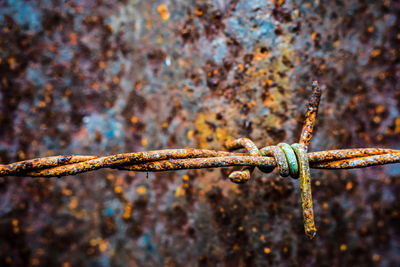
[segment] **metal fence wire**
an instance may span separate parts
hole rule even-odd
[[[317,232],[314,221],[311,184],[310,168],[327,169],[343,169],[360,168],[395,163],[400,163],[400,150],[373,148],[364,148],[333,150],[314,152],[308,152],[308,148],[317,116],[318,108],[321,96],[321,90],[316,80],[312,84],[313,93],[307,108],[306,120],[302,129],[299,142],[291,145],[284,143],[259,149],[250,139],[244,138],[229,140],[224,144],[228,151],[220,151],[190,148],[180,149],[171,149],[142,152],[127,153],[108,156],[84,156],[78,155],[68,156],[64,155],[27,160],[4,165],[0,165],[0,176],[59,177],[78,174],[103,168],[147,172],[171,171],[175,170],[226,167],[235,166],[243,166],[241,170],[232,172],[229,177],[232,182],[239,183],[244,183],[248,181],[255,167],[266,173],[272,172],[276,166],[281,176],[285,177],[289,176],[295,179],[300,179],[300,186],[305,233],[309,238],[313,238]],[[241,148],[245,149],[245,153],[229,152]]]

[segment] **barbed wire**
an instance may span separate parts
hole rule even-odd
[[[241,170],[232,172],[229,177],[232,182],[239,183],[246,183],[250,178],[251,174],[256,167],[264,173],[270,173],[277,167],[281,176],[285,177],[289,176],[295,179],[299,178],[305,231],[306,235],[311,238],[315,237],[316,229],[314,221],[311,185],[310,168],[325,169],[343,169],[360,168],[395,163],[400,163],[400,150],[373,148],[364,148],[333,150],[314,152],[309,153],[308,148],[317,116],[321,94],[321,90],[316,80],[312,84],[312,95],[307,109],[306,120],[302,129],[299,143],[291,144],[281,143],[276,146],[269,146],[259,149],[249,138],[243,138],[226,141],[225,146],[229,151],[221,151],[189,148],[183,149],[171,149],[119,154],[108,156],[83,156],[79,155],[67,156],[66,155],[40,158],[22,161],[5,165],[0,165],[0,177],[9,176],[54,177],[59,177],[78,174],[103,168],[148,172],[173,171],[175,170],[243,166]],[[242,148],[246,149],[245,153],[230,152]]]

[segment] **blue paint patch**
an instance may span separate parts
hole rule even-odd
[[[151,240],[151,236],[148,232],[147,234],[143,235],[140,240],[140,242],[146,249],[147,250],[152,253],[153,253],[157,252],[155,251],[155,247],[152,243]]]
[[[112,64],[111,71],[112,75],[114,75],[118,74],[118,73],[120,70],[120,64],[122,64],[118,61],[117,61]]]
[[[43,76],[43,74],[40,69],[28,68],[27,70],[27,74],[26,79],[34,84],[34,85],[39,86],[43,85],[44,84],[45,76]]]
[[[107,209],[106,210],[105,215],[108,216],[112,215],[113,214],[113,210],[109,208]]]
[[[69,48],[68,46],[63,46],[60,50],[62,60],[70,62],[73,56],[73,52]]]
[[[394,165],[390,165],[386,167],[387,169],[387,174],[390,176],[399,176],[400,174],[400,165],[398,164],[392,164]]]
[[[26,27],[30,30],[37,32],[42,30],[40,17],[41,17],[40,9],[36,5],[37,1],[32,1],[28,2],[15,0],[8,0],[7,3],[9,7],[0,11],[1,16],[4,16],[6,14],[12,15],[13,19],[15,19],[18,24],[24,27]]]

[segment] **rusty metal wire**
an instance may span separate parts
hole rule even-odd
[[[316,119],[321,95],[319,84],[315,80],[312,85],[313,93],[307,109],[306,121],[302,129],[299,143],[291,145],[282,143],[277,146],[269,146],[259,149],[250,139],[244,138],[227,141],[225,145],[228,150],[245,149],[247,153],[240,153],[191,148],[183,149],[172,149],[143,152],[127,153],[108,156],[59,156],[40,158],[18,162],[6,165],[0,165],[0,176],[60,177],[70,175],[74,175],[103,168],[148,172],[171,171],[175,170],[226,167],[235,166],[243,166],[242,170],[233,172],[228,176],[233,183],[244,183],[248,181],[253,171],[256,167],[261,171],[267,173],[272,172],[276,166],[281,176],[290,176],[295,179],[300,178],[300,186],[304,223],[306,235],[311,238],[315,237],[316,229],[314,221],[311,188],[310,168],[327,169],[341,169],[360,168],[395,163],[400,163],[400,150],[373,148],[361,148],[323,151],[307,153]]]

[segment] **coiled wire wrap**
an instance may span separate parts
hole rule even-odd
[[[245,138],[241,138],[236,140],[228,142],[226,145],[231,150],[244,147],[250,155],[273,156],[277,167],[281,176],[286,177],[290,176],[295,179],[300,178],[300,190],[305,231],[306,235],[312,238],[316,235],[316,230],[313,213],[313,209],[311,187],[311,182],[310,169],[306,149],[304,144],[296,143],[291,145],[291,146],[285,143],[281,143],[276,146],[268,146],[258,150],[256,145],[249,139]],[[247,182],[254,168],[246,166],[239,171],[232,172],[229,176],[230,180],[235,183],[242,183]],[[258,168],[264,172],[270,172],[271,170],[263,168]]]
[[[295,179],[299,178],[298,160],[296,156],[296,153],[293,148],[289,145],[285,143],[280,143],[276,146],[268,146],[263,148],[259,150],[255,144],[251,140],[247,138],[242,138],[226,142],[225,146],[230,150],[236,150],[234,149],[244,148],[250,155],[255,156],[272,156],[274,159],[278,168],[279,172],[282,177],[286,177],[290,176]],[[235,183],[243,183],[247,182],[250,177],[251,173],[254,169],[254,167],[249,167],[245,166],[239,171],[232,172],[229,176],[230,180]],[[258,167],[263,173],[268,173],[274,170],[271,168]]]

